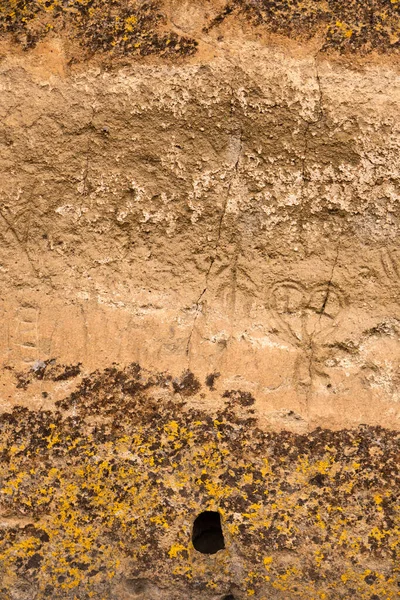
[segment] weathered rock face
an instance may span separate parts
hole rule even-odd
[[[400,81],[398,70],[399,5],[395,2],[359,3],[293,6],[263,2],[112,3],[108,14],[95,2],[2,3],[0,15],[4,28],[0,74],[1,155],[0,270],[2,293],[0,455],[0,599],[85,598],[321,598],[395,599],[399,593],[400,535],[399,492],[400,366],[399,136]],[[193,522],[205,510],[220,514],[224,548],[212,554],[199,552],[220,535],[213,524],[192,540]]]
[[[346,598],[350,592],[358,598],[394,598],[398,596],[399,527],[398,518],[399,432],[365,426],[336,432],[318,429],[307,435],[259,429],[252,395],[229,390],[217,400],[214,410],[189,406],[200,386],[191,376],[177,382],[163,375],[151,376],[134,365],[123,370],[112,368],[86,378],[68,398],[56,403],[57,412],[17,409],[1,418],[4,469],[2,493],[2,591],[5,598],[31,598],[33,591],[43,598],[197,598],[245,597],[274,598]],[[207,510],[221,513],[224,548],[213,554],[215,531],[207,527],[191,542],[193,520]],[[62,376],[53,372],[46,380]]]

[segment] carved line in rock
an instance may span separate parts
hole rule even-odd
[[[19,352],[19,359],[23,365],[28,366],[32,365],[38,357],[38,317],[39,311],[37,307],[30,304],[24,304],[17,309],[16,319],[17,327],[17,345]]]
[[[270,307],[276,319],[282,327],[283,337],[293,345],[305,349],[320,339],[329,335],[337,325],[339,317],[347,303],[347,299],[339,287],[331,283],[323,283],[307,286],[295,280],[287,280],[276,283],[272,288],[270,295]]]
[[[396,280],[400,282],[400,267],[390,251],[386,248],[381,250],[381,261],[383,269],[387,277],[392,281]]]
[[[295,362],[293,376],[293,382],[298,391],[306,391],[307,405],[314,375],[327,376],[324,372],[317,370],[315,363],[315,351],[322,346],[339,325],[340,317],[348,302],[346,296],[340,288],[331,282],[327,282],[307,285],[295,280],[286,280],[275,283],[271,289],[269,302],[272,313],[280,327],[279,335],[287,342],[301,351]]]

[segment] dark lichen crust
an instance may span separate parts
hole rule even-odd
[[[400,433],[362,425],[356,430],[329,431],[319,429],[306,435],[264,432],[257,427],[254,398],[248,393],[227,389],[214,412],[193,408],[192,398],[206,392],[192,374],[184,373],[179,381],[163,374],[148,374],[136,364],[121,370],[115,366],[82,379],[76,391],[59,403],[55,412],[18,408],[0,417],[0,598],[10,600],[16,598],[88,599],[131,598],[144,591],[144,597],[187,598],[233,596],[239,598],[392,599],[399,597],[400,567],[400,520],[399,485]],[[204,510],[220,511],[226,547],[210,557],[195,551],[190,539],[193,520]]]
[[[27,49],[34,46],[51,31],[78,40],[86,54],[105,53],[116,55],[138,54],[143,56],[155,54],[164,57],[190,56],[196,52],[198,42],[189,35],[179,35],[169,24],[169,2],[162,0],[140,1],[136,0],[14,0],[0,0],[0,32],[10,35]],[[358,52],[367,53],[373,50],[383,53],[399,51],[400,45],[400,0],[227,0],[224,9],[205,26],[204,31],[209,32],[228,18],[263,28],[268,31],[297,39],[308,39],[317,35],[324,39],[321,51]],[[190,1],[186,7],[190,11]]]
[[[92,55],[99,52],[105,52],[117,55],[137,54],[142,56],[157,54],[163,57],[192,55],[195,51],[197,44],[194,40],[170,31],[164,32],[166,17],[162,10],[161,2],[156,1],[142,2],[118,0],[48,0],[0,0],[0,27],[4,34],[10,34],[27,49],[33,47],[51,31],[78,40],[87,54]]]
[[[400,0],[252,0],[231,0],[207,28],[211,28],[231,15],[238,14],[256,25],[266,26],[269,31],[297,39],[308,39],[319,34],[324,40],[321,49],[322,53],[331,50],[350,53],[358,52],[367,53],[373,50],[380,52],[398,52],[400,48]]]

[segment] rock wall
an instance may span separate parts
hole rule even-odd
[[[1,1],[0,116],[1,353],[0,390],[0,599],[223,598],[394,599],[399,595],[400,524],[399,488],[400,370],[399,132],[400,82],[399,71],[400,3],[393,0],[339,3],[249,1],[165,2]],[[222,532],[210,525],[196,535],[195,518],[205,511],[219,514]],[[222,535],[218,552],[209,552],[211,541]]]

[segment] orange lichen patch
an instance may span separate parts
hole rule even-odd
[[[196,52],[197,44],[196,40],[184,35],[178,35],[174,29],[167,31],[168,23],[169,3],[164,0],[144,2],[115,0],[106,3],[101,0],[4,0],[0,5],[0,26],[6,34],[11,35],[26,48],[32,47],[51,31],[77,39],[87,53],[107,52],[116,55],[136,54],[141,55],[156,54],[162,56],[189,56]],[[209,32],[228,18],[263,27],[272,32],[298,39],[310,38],[316,35],[324,37],[323,51],[332,50],[343,52],[367,52],[374,50],[381,52],[399,51],[400,45],[400,3],[396,0],[349,0],[345,2],[304,0],[226,0],[225,6],[203,29]]]
[[[190,55],[195,51],[196,42],[185,36],[179,36],[172,31],[166,33],[162,31],[166,24],[165,14],[161,10],[161,3],[156,1],[142,3],[132,0],[127,2],[115,1],[105,3],[101,0],[73,0],[66,2],[59,0],[4,0],[0,5],[0,33],[11,35],[27,49],[33,47],[51,31],[64,35],[66,30],[69,37],[79,40],[87,55],[99,52],[110,52],[115,55],[134,54],[145,55],[157,53],[161,56]]]
[[[155,568],[161,574],[163,587],[193,586],[193,590],[224,590],[231,583],[253,598],[282,597],[325,599],[353,595],[361,600],[376,597],[395,599],[398,593],[400,546],[400,506],[398,501],[400,441],[398,433],[364,426],[354,431],[319,431],[303,436],[290,433],[265,433],[257,429],[249,394],[226,392],[224,405],[213,414],[188,408],[174,389],[172,379],[163,375],[150,376],[134,365],[124,370],[113,368],[84,379],[77,391],[58,404],[60,412],[32,412],[21,408],[1,417],[0,507],[3,514],[24,515],[24,525],[0,527],[1,598],[11,599],[22,579],[29,582],[37,598],[111,598],[124,578],[152,577]],[[203,510],[220,510],[226,546],[211,559],[196,552],[191,542],[191,527],[196,516]],[[240,577],[231,565],[242,564]]]
[[[400,10],[398,0],[348,0],[342,3],[335,0],[316,1],[312,0],[231,0],[207,28],[209,30],[226,19],[238,16],[246,19],[275,33],[299,39],[308,39],[316,35],[322,36],[324,40],[322,51],[335,50],[341,52],[367,52],[374,50],[381,52],[396,51],[400,50]]]

